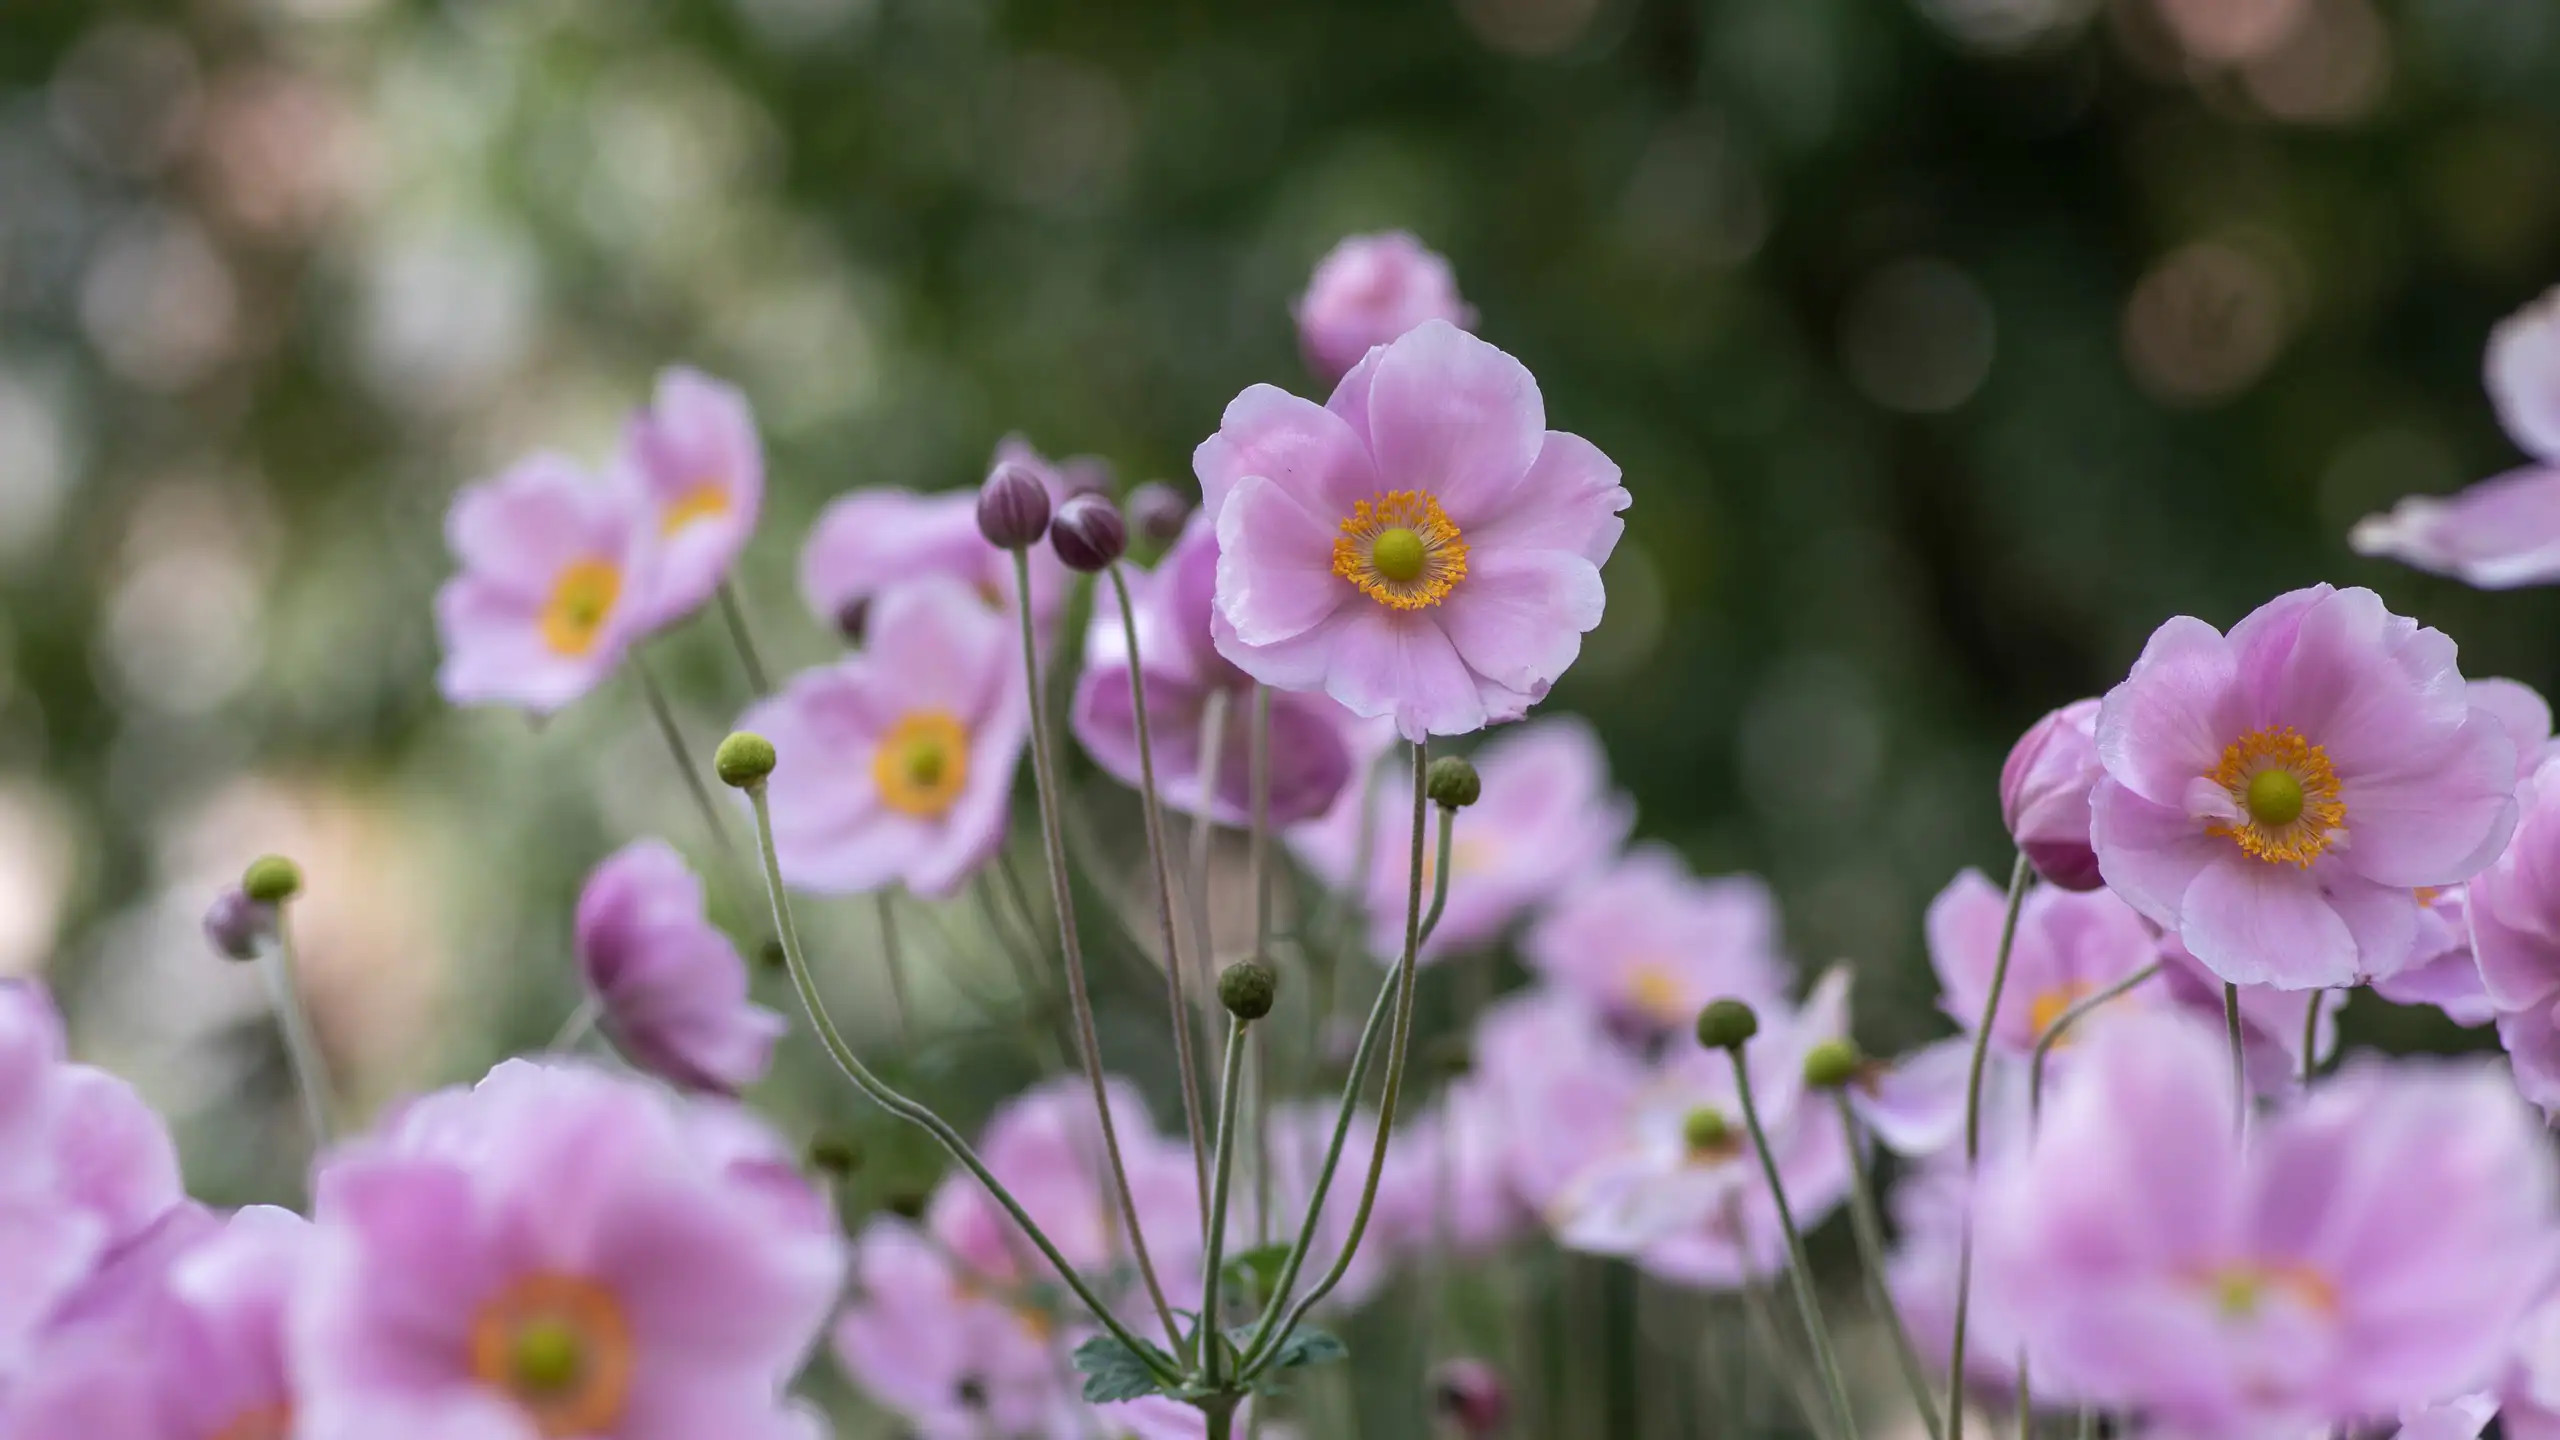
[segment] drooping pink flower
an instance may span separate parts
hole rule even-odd
[[[1606,757],[1594,732],[1579,719],[1557,716],[1498,735],[1472,757],[1483,786],[1480,801],[1458,813],[1452,832],[1450,888],[1441,923],[1422,953],[1428,958],[1484,946],[1537,905],[1579,883],[1611,860],[1633,824],[1632,805],[1609,786]],[[1411,790],[1407,781],[1378,784],[1370,808],[1369,872],[1363,881],[1349,874],[1360,854],[1361,792],[1354,786],[1323,820],[1290,832],[1289,841],[1304,863],[1330,886],[1357,885],[1367,914],[1373,955],[1391,959],[1402,952],[1411,868]],[[1436,818],[1426,815],[1422,904],[1428,907],[1437,865]]]
[[[2554,289],[2501,322],[2491,333],[2484,366],[2486,387],[2502,425],[2518,446],[2542,461],[2560,464],[2560,289]]]
[[[2522,789],[2523,817],[2505,854],[2467,887],[2465,902],[2485,994],[2495,1008],[2500,1037],[2514,1063],[2517,1083],[2528,1099],[2560,1114],[2560,757],[2546,760]]]
[[[732,942],[706,919],[702,885],[677,852],[663,841],[650,839],[628,845],[598,866],[585,883],[576,911],[575,952],[589,992],[600,1007],[600,1022],[618,1049],[638,1067],[684,1089],[732,1095],[763,1075],[776,1040],[786,1027],[782,1017],[749,1001],[747,967]]]
[[[1293,305],[1303,355],[1311,372],[1330,384],[1352,369],[1374,346],[1386,345],[1426,321],[1441,320],[1463,329],[1473,326],[1476,312],[1460,298],[1451,264],[1405,231],[1346,237],[1317,264],[1306,292]]]
[[[1252,795],[1248,751],[1253,681],[1217,652],[1209,635],[1218,551],[1210,522],[1196,514],[1153,571],[1127,575],[1136,623],[1159,796],[1167,808],[1234,826],[1250,824]],[[1295,825],[1321,815],[1341,797],[1353,776],[1355,760],[1347,734],[1348,713],[1321,695],[1281,692],[1271,695],[1270,814],[1275,825]],[[1102,587],[1070,716],[1078,741],[1103,769],[1129,786],[1142,783],[1135,714],[1130,691],[1128,646],[1115,595]],[[1224,695],[1224,718],[1218,735],[1214,784],[1203,797],[1211,697]]]
[[[2029,1057],[2056,1020],[2080,1002],[2123,981],[2158,959],[2155,934],[2130,907],[2107,891],[2081,892],[2037,887],[2024,896],[2010,953],[2009,971],[1990,1030],[1991,1041],[2012,1057]],[[1929,906],[1925,928],[1931,961],[1943,988],[1942,1011],[1968,1031],[1980,1025],[1998,963],[2007,910],[2005,894],[1977,870],[1966,869]],[[2078,1022],[2056,1045],[2056,1051],[2072,1046],[2106,1016],[2155,1003],[2141,988]]]
[[[2193,617],[2174,618],[2155,632],[2130,676],[2105,697],[2097,735],[2108,774],[2092,794],[2092,840],[2108,885],[2226,981],[2294,988],[2343,986],[2399,972],[2417,957],[2418,887],[2461,883],[2495,859],[2514,823],[2515,745],[2498,718],[2467,699],[2448,637],[2388,612],[2372,591],[2321,586],[2280,595],[2223,634]]]
[[[2087,698],[2048,713],[2023,735],[2008,755],[2000,778],[2003,819],[2014,841],[2046,881],[2073,890],[2096,890],[2102,882],[2090,840],[2089,797],[2104,772],[2097,750],[2096,725],[2101,701]]]
[[[1582,635],[1599,623],[1605,598],[1599,571],[1618,541],[1628,500],[1617,466],[1582,438],[1548,430],[1535,380],[1516,359],[1442,321],[1431,321],[1380,348],[1353,368],[1323,407],[1265,385],[1243,391],[1193,458],[1218,535],[1217,649],[1260,681],[1283,690],[1322,690],[1360,716],[1392,716],[1405,738],[1460,734],[1524,715],[1578,655]]]
[[[977,524],[975,488],[925,493],[894,488],[863,488],[837,498],[820,513],[801,552],[799,575],[802,598],[820,622],[855,637],[867,632],[869,615],[885,594],[910,582],[936,575],[961,582],[988,607],[1010,614],[1016,590],[1013,556],[989,543]],[[1065,605],[1071,577],[1045,544],[1029,548],[1033,617],[1045,636]],[[1054,504],[1070,494],[1070,477],[1015,436],[999,445],[994,465],[1017,465],[1042,482]]]
[[[698,610],[715,593],[756,529],[764,490],[763,456],[752,410],[738,389],[681,365],[661,372],[652,404],[629,420],[619,461],[619,474],[636,488],[658,532],[661,554],[644,606],[653,624],[663,624]]]
[[[523,459],[495,478],[465,487],[447,515],[447,540],[463,568],[438,592],[434,609],[445,656],[437,678],[444,697],[458,705],[504,704],[547,715],[584,695],[614,670],[628,645],[651,625],[659,550],[653,517],[629,486],[598,482],[565,457],[546,453]]]
[[[2041,1395],[2154,1417],[2170,1432],[2242,1440],[2378,1421],[2484,1384],[2498,1369],[2516,1327],[2541,1294],[2555,1256],[2554,1175],[2539,1127],[2493,1067],[2408,1061],[2352,1063],[2293,1107],[2257,1117],[2244,1147],[2235,1137],[2222,1037],[2204,1023],[2166,1015],[2128,1017],[2092,1036],[2087,1054],[2048,1104],[2027,1152],[1985,1171],[1977,1200],[1976,1283],[1986,1305],[2016,1325]]]
[[[1648,845],[1631,850],[1614,867],[1565,890],[1526,936],[1521,954],[1547,982],[1576,991],[1617,1022],[1655,1036],[1688,1027],[1708,1001],[1731,996],[1760,1007],[1784,1001],[1788,969],[1777,948],[1778,910],[1765,882],[1749,874],[1701,879],[1668,846]]]
[[[790,884],[823,893],[857,893],[900,883],[919,895],[941,898],[957,890],[1002,844],[1014,776],[1028,730],[1018,632],[1012,619],[988,610],[953,580],[931,577],[894,589],[878,605],[865,651],[796,676],[780,695],[751,709],[739,724],[772,740],[779,759],[767,789],[781,871]]]
[[[347,1144],[323,1161],[315,1188],[319,1245],[292,1309],[292,1357],[301,1386],[296,1440],[346,1440],[463,1435],[500,1440],[696,1440],[707,1435],[783,1440],[806,1432],[782,1394],[833,1306],[844,1268],[843,1244],[833,1233],[774,1223],[770,1204],[693,1149],[680,1102],[648,1084],[580,1066],[507,1062],[474,1089],[417,1101],[379,1135]]]

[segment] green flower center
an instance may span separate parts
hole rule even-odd
[[[540,1394],[553,1394],[567,1389],[579,1381],[583,1368],[583,1345],[575,1328],[565,1320],[545,1318],[526,1323],[515,1335],[510,1367],[520,1390]]]
[[[2300,779],[2287,769],[2269,768],[2258,772],[2248,782],[2244,804],[2252,820],[2263,826],[2278,827],[2290,825],[2300,817],[2305,807],[2306,795]]]
[[[1373,540],[1370,558],[1372,567],[1387,580],[1401,584],[1412,582],[1421,576],[1427,563],[1426,547],[1420,534],[1411,527],[1396,526],[1381,531]]]

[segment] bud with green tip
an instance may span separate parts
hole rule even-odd
[[[240,889],[250,901],[266,905],[281,904],[298,894],[302,886],[302,876],[297,864],[282,856],[268,855],[254,860],[245,870]]]
[[[1833,1039],[1816,1045],[1806,1055],[1803,1072],[1806,1083],[1813,1088],[1827,1090],[1845,1087],[1857,1077],[1863,1060],[1855,1044],[1847,1039]]]
[[[744,789],[762,782],[774,769],[777,763],[776,750],[769,740],[755,733],[742,731],[730,734],[721,743],[715,755],[715,772],[723,783],[732,787]]]
[[[1756,1035],[1759,1029],[1756,1013],[1746,1002],[1731,997],[1710,1002],[1700,1013],[1696,1029],[1699,1042],[1707,1048],[1738,1051]]]
[[[1471,763],[1462,757],[1444,756],[1432,761],[1426,771],[1426,791],[1432,802],[1452,811],[1462,809],[1476,803],[1481,794],[1481,779]]]
[[[1711,1106],[1700,1106],[1690,1111],[1683,1120],[1683,1140],[1687,1150],[1692,1156],[1716,1156],[1731,1151],[1734,1142],[1731,1124],[1721,1111]]]
[[[1269,968],[1250,960],[1243,960],[1230,965],[1219,976],[1218,993],[1222,1005],[1238,1020],[1249,1023],[1267,1016],[1273,1008],[1276,997],[1276,976]]]

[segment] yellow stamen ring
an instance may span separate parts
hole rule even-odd
[[[609,561],[590,558],[573,562],[560,570],[538,620],[544,644],[554,653],[565,657],[583,657],[595,648],[619,598],[623,580],[621,569]]]
[[[2306,868],[2343,834],[2346,815],[2338,778],[2324,750],[2287,725],[2259,729],[2232,743],[2209,779],[2227,793],[2239,817],[2210,823],[2207,832],[2232,839],[2250,856],[2271,863],[2290,863]]]
[[[926,710],[907,713],[882,737],[873,755],[873,778],[883,803],[897,812],[920,819],[938,818],[958,802],[969,777],[969,732],[960,720],[944,710]]]
[[[716,480],[703,480],[690,487],[665,511],[661,521],[661,536],[671,536],[697,522],[716,518],[729,512],[732,503],[727,488]]]
[[[1467,572],[1467,547],[1457,526],[1449,520],[1438,501],[1427,492],[1398,490],[1355,503],[1351,514],[1340,522],[1341,536],[1334,542],[1332,570],[1378,602],[1404,611],[1439,605]]]
[[[605,1434],[620,1422],[631,1393],[635,1354],[629,1327],[616,1298],[597,1283],[575,1276],[539,1272],[517,1280],[480,1307],[469,1334],[473,1376],[511,1399],[547,1440]]]

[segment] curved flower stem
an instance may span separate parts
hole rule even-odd
[[[732,580],[724,576],[717,590],[717,598],[727,628],[753,692],[758,699],[770,698],[772,691],[769,675],[749,628]]]
[[[1727,1051],[1736,1076],[1737,1098],[1774,1202],[1788,1247],[1791,1283],[1827,1400],[1843,1440],[1853,1440],[1857,1433],[1854,1414],[1813,1285],[1804,1244],[1753,1097],[1748,1070],[1741,1048]]]
[[[912,1044],[914,1036],[911,1007],[903,956],[894,919],[891,890],[884,888],[875,892],[876,910],[893,1011],[901,1039]]]
[[[286,904],[277,906],[272,935],[258,944],[258,968],[267,988],[294,1077],[314,1149],[325,1147],[331,1140],[330,1104],[334,1090],[325,1058],[301,998],[298,965]]]
[[[817,1037],[842,1073],[873,1102],[926,1131],[984,1186],[1099,1323],[1166,1384],[1178,1384],[1182,1377],[1166,1370],[1153,1351],[1117,1318],[956,1130],[932,1110],[895,1090],[871,1072],[838,1030],[827,1011],[802,947],[781,878],[764,785],[760,782],[746,788],[756,820],[765,883],[789,973]]]
[[[2234,1133],[2245,1137],[2249,1107],[2245,1062],[2245,1051],[2238,985],[2226,981],[2223,995],[2225,1021],[2231,1061],[2231,1076],[2234,1093]]]
[[[1243,1019],[1231,1017],[1223,1063],[1212,1184],[1209,1203],[1198,1337],[1203,1386],[1214,1391],[1223,1385],[1224,1339],[1218,1321],[1226,1224],[1247,1029]]]
[[[1833,1091],[1849,1154],[1852,1178],[1847,1203],[1870,1306],[1889,1331],[1897,1360],[1931,1440],[1938,1440],[1943,1432],[1927,1373],[1885,1281],[1885,1247],[1869,1164],[1861,1140],[1860,1127],[1845,1088]]]
[[[704,780],[694,755],[685,741],[670,702],[651,668],[635,648],[629,657],[650,710],[678,772],[712,836],[724,854],[735,864],[737,856],[727,825]]]
[[[1028,605],[1016,605],[1022,639],[1036,788],[1042,823],[1042,832],[1080,1056],[1097,1110],[1112,1185],[1137,1267],[1167,1336],[1178,1349],[1182,1336],[1148,1251],[1136,1211],[1109,1102],[1079,938],[1061,825],[1055,761],[1041,684],[1036,632]],[[1029,596],[1031,589],[1027,551],[1013,551],[1018,595]]]
[[[1432,884],[1432,898],[1420,928],[1420,941],[1427,942],[1444,915],[1450,886],[1450,859],[1452,851],[1454,822],[1458,811],[1442,806],[1438,813],[1437,849]]]
[[[1969,1180],[1979,1161],[1981,1099],[1992,1030],[2005,988],[2022,904],[2034,873],[2023,850],[2014,861],[2007,893],[2005,918],[1992,980],[1976,1035],[1969,1068],[1964,1136],[1966,1173]],[[1972,1253],[1972,1211],[1968,1204],[1960,1228],[1959,1261],[1949,1369],[1948,1440],[1962,1440],[1964,1428],[1964,1372],[1970,1301],[1970,1272]]]
[[[1373,1009],[1352,1063],[1333,1135],[1297,1238],[1237,1374],[1240,1382],[1251,1382],[1309,1311],[1340,1282],[1354,1258],[1373,1207],[1400,1094],[1411,1030],[1418,952],[1421,941],[1421,897],[1427,793],[1427,745],[1417,742],[1413,747],[1413,800],[1405,939],[1399,964]],[[1330,1272],[1275,1324],[1312,1242],[1364,1083],[1381,1012],[1392,992],[1396,1009],[1372,1155],[1353,1222]],[[1445,876],[1448,860],[1444,853],[1438,867]]]
[[[2161,973],[2163,963],[2154,961],[2115,983],[2076,1002],[2053,1019],[2039,1037],[2031,1061],[2030,1096],[2030,1121],[2040,1118],[2041,1100],[2047,1063],[2050,1055],[2080,1019],[2096,1009],[2134,989]]]
[[[1121,566],[1117,562],[1105,568],[1117,600],[1128,654],[1130,688],[1140,763],[1143,823],[1156,884],[1170,1010],[1179,1074],[1179,1091],[1194,1165],[1196,1186],[1205,1214],[1208,1203],[1208,1141],[1203,1129],[1190,1004],[1185,993],[1185,961],[1177,930],[1170,846],[1165,830],[1152,751],[1151,730],[1134,608]]]
[[[2318,1070],[2317,1049],[2319,1011],[2324,991],[2315,989],[2307,993],[2306,1017],[2303,1036],[2300,1078],[2303,1088],[2307,1091],[2311,1088]]]

